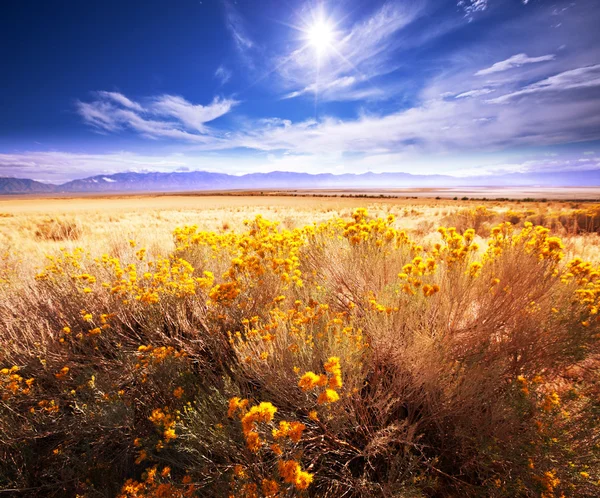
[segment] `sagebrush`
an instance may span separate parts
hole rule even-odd
[[[30,496],[208,496],[223,497],[344,496],[418,497],[437,496],[597,496],[600,491],[600,382],[599,343],[600,269],[578,257],[566,257],[564,243],[548,229],[520,218],[491,227],[492,213],[482,210],[457,214],[464,226],[444,228],[415,240],[393,216],[377,217],[360,208],[353,215],[288,230],[260,216],[247,221],[245,230],[202,231],[199,226],[182,226],[173,231],[175,250],[155,259],[133,239],[120,255],[97,255],[84,246],[52,256],[32,281],[8,271],[0,281],[0,489]],[[486,230],[484,239],[468,223]]]

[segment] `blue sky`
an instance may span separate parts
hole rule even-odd
[[[7,0],[0,7],[0,176],[17,176],[52,182],[123,171],[173,171],[204,170],[238,174],[275,170],[344,173],[395,171],[462,175],[600,169],[600,7],[596,0],[553,2],[542,0],[408,0],[404,1],[196,0],[57,1]]]

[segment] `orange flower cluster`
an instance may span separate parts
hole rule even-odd
[[[230,400],[228,414],[230,418],[234,416],[236,412],[240,411],[239,415],[242,424],[242,428],[248,449],[254,453],[258,452],[264,443],[260,438],[257,425],[259,423],[268,423],[272,421],[278,409],[268,402],[262,402],[258,405],[253,406],[247,411],[248,399],[241,400],[236,397]]]
[[[367,209],[363,208],[357,208],[352,215],[353,221],[347,222],[339,220],[338,224],[342,231],[342,236],[348,240],[352,246],[366,249],[375,248],[380,251],[387,253],[393,249],[403,246],[410,248],[418,247],[410,240],[405,231],[398,231],[393,226],[395,219],[394,215],[390,214],[385,219],[379,218],[375,218],[369,219],[369,215]]]
[[[146,255],[137,251],[137,258],[145,264],[145,269],[139,270],[136,264],[132,263],[123,268],[117,258],[103,258],[102,262],[106,265],[112,267],[116,280],[110,284],[111,293],[126,298],[131,295],[136,301],[147,304],[153,304],[158,303],[163,295],[172,296],[179,298],[196,294],[198,288],[205,288],[211,285],[214,277],[207,271],[203,277],[193,277],[194,269],[192,265],[184,259],[175,257],[160,259],[153,261],[142,261]],[[140,255],[144,256],[140,260]]]
[[[177,438],[177,435],[175,430],[175,426],[179,417],[177,414],[172,414],[168,408],[161,409],[161,407],[153,410],[151,414],[148,418],[155,426],[159,430],[161,437],[156,445],[156,450],[159,451],[168,443]],[[144,461],[146,454],[143,449],[138,458],[139,461]]]
[[[240,420],[247,447],[251,452],[256,453],[265,445],[265,441],[259,436],[259,424],[271,424],[278,409],[268,402],[262,402],[249,408],[249,400],[236,397],[229,400],[228,417],[232,418],[237,414]],[[278,442],[283,442],[287,439],[294,444],[300,442],[303,433],[306,428],[305,424],[295,421],[280,421],[278,426],[271,429],[271,436],[276,443],[271,444],[270,448],[277,458],[281,457],[284,451]],[[313,475],[302,470],[298,461],[292,459],[288,460],[279,459],[278,466],[280,476],[284,483],[293,484],[298,490],[305,490],[313,480]],[[279,486],[276,481],[265,479],[262,482],[262,491],[265,496],[276,496],[279,491]],[[242,497],[257,496],[258,489],[254,483],[247,483],[242,489]],[[235,465],[233,474],[239,479],[247,479],[247,473],[241,465]],[[338,370],[334,361],[330,366],[334,374]],[[265,432],[265,440],[268,436],[268,432]],[[293,446],[288,449],[292,451]]]
[[[213,304],[214,303],[223,304],[227,305],[234,301],[236,297],[240,294],[241,290],[236,282],[224,282],[226,283],[219,284],[212,288],[209,293],[209,296]]]
[[[17,365],[10,368],[4,368],[0,370],[0,399],[4,400],[8,400],[10,397],[18,395],[28,395],[34,382],[34,378],[25,379],[18,373],[20,369]]]
[[[576,258],[567,263],[567,272],[562,276],[561,280],[567,284],[574,280],[577,286],[575,290],[575,301],[586,307],[589,316],[587,320],[582,321],[582,326],[589,326],[589,320],[593,317],[599,321],[600,301],[600,268],[595,268],[591,263],[583,261],[581,258]]]
[[[445,262],[450,266],[465,261],[471,253],[476,252],[479,248],[478,244],[473,242],[475,233],[473,229],[466,230],[461,236],[454,227],[447,228],[441,227],[437,229],[446,245],[436,244],[432,252],[433,256]]]
[[[418,288],[422,288],[423,293],[427,298],[438,292],[441,288],[436,284],[424,284],[421,277],[432,275],[437,271],[437,264],[436,259],[429,257],[424,260],[422,256],[415,256],[411,262],[403,266],[402,272],[398,274],[399,279],[406,282],[401,287],[403,293],[411,295],[415,295]]]
[[[273,429],[272,432],[273,437],[275,440],[284,438],[288,437],[292,441],[296,443],[300,441],[302,434],[306,427],[303,423],[295,421],[290,422],[284,421],[280,421],[278,429]]]
[[[79,281],[78,276],[81,275],[82,265],[85,258],[89,256],[89,251],[85,251],[83,248],[77,247],[71,252],[64,249],[61,250],[61,256],[55,256],[47,255],[46,258],[51,262],[44,269],[44,270],[36,275],[36,280],[53,282],[58,277],[62,275],[70,276],[74,282]],[[84,281],[92,275],[85,273],[87,276]]]
[[[343,386],[340,362],[339,357],[330,357],[323,367],[327,373],[318,375],[310,371],[306,372],[299,380],[298,385],[305,392],[321,387],[326,388],[318,395],[317,404],[327,404],[335,402],[339,400],[339,395],[337,391]]]
[[[191,483],[191,479],[187,475],[182,479],[181,484],[165,481],[170,475],[171,469],[165,466],[159,474],[156,466],[155,466],[146,470],[143,481],[138,481],[131,479],[127,480],[121,489],[121,491],[117,498],[187,498],[195,495],[196,486]]]
[[[135,365],[135,369],[142,372],[142,382],[145,382],[150,369],[164,363],[171,361],[187,361],[187,353],[183,350],[177,350],[171,346],[163,346],[157,347],[150,345],[140,345],[138,348],[138,360]]]
[[[59,372],[55,374],[55,377],[60,380],[64,379],[68,374],[70,370],[71,369],[67,366],[64,366]]]
[[[529,222],[525,222],[523,229],[516,233],[514,231],[514,226],[509,222],[504,222],[492,229],[490,237],[488,241],[488,248],[486,252],[486,258],[492,259],[508,249],[516,247],[521,247],[528,253],[534,254],[540,260],[547,260],[555,265],[563,259],[564,255],[562,251],[564,247],[560,238],[549,235],[549,229],[541,226],[534,226]]]
[[[42,400],[38,402],[38,405],[41,411],[50,414],[54,414],[59,412],[59,407],[58,403],[54,400]]]
[[[302,275],[299,269],[298,251],[306,242],[306,237],[313,231],[312,227],[292,230],[279,230],[278,223],[270,222],[259,215],[252,221],[246,221],[248,232],[241,234],[228,233],[222,234],[199,231],[197,226],[178,228],[175,232],[176,252],[181,255],[196,254],[201,250],[206,251],[205,260],[230,258],[230,268],[221,276],[225,281],[213,287],[209,293],[211,303],[230,306],[240,293],[259,284],[265,276],[274,276],[285,286],[293,283],[297,287],[303,287]]]
[[[307,489],[313,480],[313,474],[302,470],[300,464],[294,460],[279,460],[278,467],[279,473],[284,482],[294,485],[296,489],[303,490]]]

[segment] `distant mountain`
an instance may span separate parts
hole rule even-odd
[[[67,192],[110,192],[145,191],[178,191],[201,190],[223,190],[237,187],[232,186],[238,177],[225,174],[198,171],[198,172],[156,173],[119,173],[111,175],[100,175],[68,182],[59,187],[60,191]]]
[[[0,194],[11,194],[34,193],[48,193],[57,191],[55,185],[49,185],[29,179],[14,178],[6,177],[0,177]]]
[[[518,173],[499,175],[456,177],[448,175],[415,175],[407,173],[381,173],[345,174],[335,175],[330,173],[314,174],[276,171],[267,173],[253,173],[239,176],[201,171],[165,173],[119,173],[111,175],[99,175],[71,181],[60,185],[49,185],[26,179],[0,178],[0,194],[70,192],[171,192],[213,190],[308,189],[341,189],[423,187],[441,188],[446,187],[559,187],[600,186],[600,169],[591,171],[548,173]]]
[[[268,173],[255,173],[239,176],[216,173],[202,172],[152,173],[120,173],[112,175],[99,175],[66,183],[58,187],[60,191],[69,192],[178,191],[209,190],[295,188],[364,188],[425,185],[430,186],[443,184],[455,178],[438,175],[413,175],[405,173],[376,173],[334,175],[328,173],[315,175],[304,173],[282,172],[277,171]]]
[[[456,177],[448,175],[415,175],[407,173],[382,173],[344,174],[335,175],[330,173],[313,174],[277,171],[266,173],[253,173],[239,176],[217,173],[201,172],[151,173],[122,173],[111,175],[100,175],[66,183],[58,187],[61,192],[105,192],[150,191],[173,191],[259,189],[350,188],[455,187],[543,186],[547,187],[600,186],[600,170],[593,171],[554,173],[515,173],[511,174],[463,177]]]

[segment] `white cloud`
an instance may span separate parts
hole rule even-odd
[[[232,72],[224,66],[220,65],[215,72],[215,77],[219,80],[221,85],[225,84],[230,80],[232,76]]]
[[[474,75],[479,76],[486,75],[507,70],[527,64],[549,61],[556,59],[554,54],[545,55],[537,57],[530,57],[523,53],[519,53],[503,61],[497,62],[490,67],[477,71]]]
[[[552,12],[552,15],[557,16],[562,14],[566,11],[575,6],[575,2],[573,2],[571,3],[565,7],[561,8],[556,7]]]
[[[299,97],[308,94],[316,95],[319,101],[367,101],[382,100],[388,97],[387,87],[380,87],[369,84],[358,86],[357,83],[365,79],[353,76],[343,76],[335,80],[310,84],[303,89],[291,92],[283,96],[282,99],[289,99]]]
[[[544,92],[552,92],[595,87],[600,86],[600,64],[577,68],[562,72],[532,84],[526,86],[521,89],[496,98],[488,102],[497,104],[505,103],[519,96]]]
[[[242,17],[234,5],[228,0],[223,0],[223,4],[225,11],[225,16],[226,26],[234,41],[238,53],[247,66],[252,68],[254,67],[254,63],[252,59],[251,52],[255,47],[255,44],[247,33],[245,23]]]
[[[465,97],[475,95],[472,90],[459,98],[450,100],[439,98],[424,101],[411,108],[380,114],[363,114],[356,118],[339,119],[326,116],[318,120],[293,121],[276,117],[266,119],[238,121],[236,130],[222,130],[205,124],[231,110],[235,102],[217,98],[207,106],[192,104],[180,97],[163,96],[152,99],[139,112],[113,104],[112,100],[100,99],[90,103],[79,103],[79,112],[88,123],[104,131],[114,132],[129,129],[149,139],[165,138],[189,144],[188,148],[205,153],[243,148],[258,151],[286,151],[294,154],[315,155],[326,153],[375,155],[397,153],[432,153],[499,149],[507,147],[534,145],[541,146],[550,144],[600,139],[600,114],[595,111],[600,103],[591,101],[556,100],[544,106],[524,104],[517,106],[499,106],[493,104],[512,97],[505,95],[491,101]],[[539,82],[520,92],[544,91],[547,87],[573,87],[575,79],[567,74]]]
[[[101,101],[95,101],[91,103],[77,102],[76,106],[78,112],[83,118],[86,123],[100,130],[113,131],[117,131],[121,126],[117,117],[113,114],[114,106],[109,103]]]
[[[476,12],[480,12],[486,10],[488,6],[488,0],[459,0],[457,5],[465,10],[467,16],[472,14]]]
[[[96,93],[105,99],[114,101],[115,103],[119,104],[124,107],[138,111],[142,111],[142,107],[137,103],[132,101],[120,93],[104,91],[100,91]]]
[[[151,106],[151,110],[159,115],[173,117],[191,129],[201,131],[206,131],[204,124],[212,121],[228,113],[237,102],[233,100],[215,98],[210,104],[205,106],[199,105],[193,105],[181,97],[169,95],[164,95],[157,98]]]
[[[283,99],[288,99],[297,97],[307,93],[323,93],[324,91],[333,89],[337,90],[349,87],[356,83],[356,77],[352,76],[345,76],[334,80],[319,84],[315,82],[300,90],[295,91],[283,96]]]
[[[149,138],[157,138],[162,137],[202,142],[206,142],[206,135],[209,131],[206,124],[228,113],[238,102],[231,99],[216,98],[206,106],[192,104],[180,96],[166,95],[158,96],[143,106],[132,101],[123,95],[113,92],[96,92],[97,99],[91,102],[78,102],[76,106],[79,113],[87,124],[91,125],[103,132],[115,132],[126,128],[130,128]]]
[[[356,119],[341,120],[329,117],[318,121],[310,120],[301,122],[280,124],[275,121],[268,125],[253,124],[232,134],[218,144],[210,144],[195,146],[200,150],[241,147],[265,151],[288,151],[305,154],[317,154],[323,151],[343,153],[363,153],[369,155],[400,152],[428,154],[432,153],[499,149],[511,146],[535,145],[540,146],[575,141],[600,139],[600,116],[588,102],[558,102],[549,107],[529,106],[525,108],[489,105],[476,99],[460,99],[451,101],[438,100],[426,102],[420,106],[384,115],[363,115]]]
[[[492,93],[496,90],[488,88],[487,88],[482,88],[464,92],[455,96],[456,99],[463,98],[469,98],[476,97]]]

